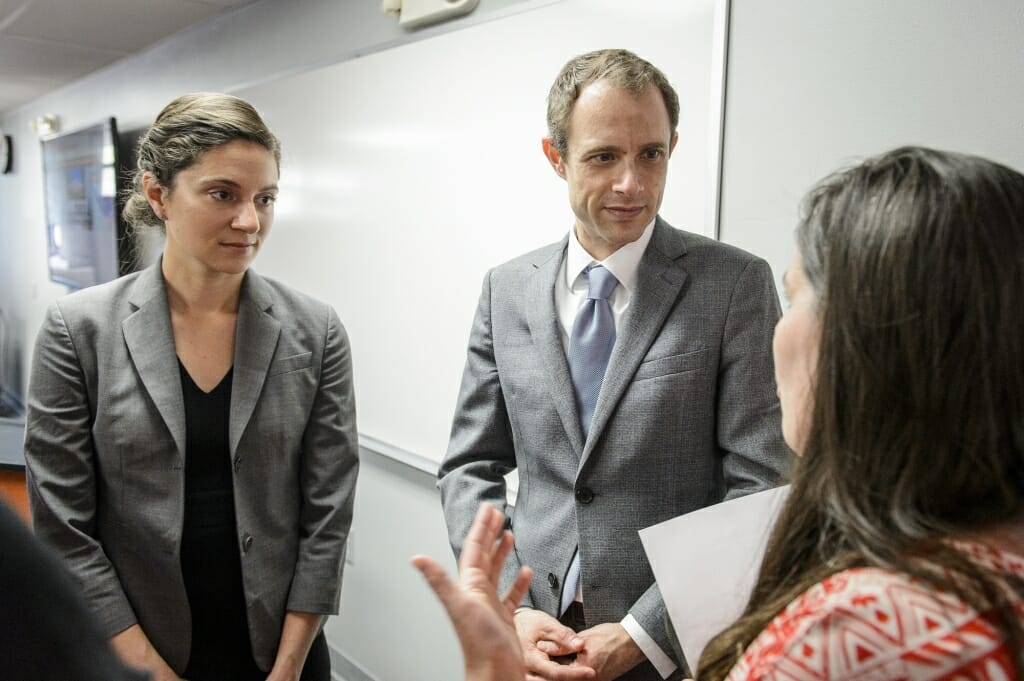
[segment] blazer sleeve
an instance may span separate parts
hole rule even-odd
[[[26,428],[25,453],[28,491],[35,533],[47,544],[56,550],[79,583],[105,635],[112,636],[136,623],[136,616],[97,535],[96,510],[97,489],[95,455],[91,431],[92,419],[85,373],[58,303],[54,303],[49,308],[36,340],[29,383]]]
[[[338,612],[346,543],[353,515],[354,494],[358,470],[358,447],[351,353],[347,334],[334,310],[328,307],[323,355],[317,391],[303,435],[303,457],[300,472],[301,500],[298,557],[287,602],[288,611],[334,614]]]
[[[517,467],[510,424],[495,358],[491,322],[491,272],[485,278],[468,345],[467,358],[456,406],[448,449],[438,472],[438,482],[451,545],[457,558],[480,504],[486,502],[505,512],[507,507],[505,475]],[[501,591],[510,586],[521,566],[513,550],[503,568],[499,583]],[[532,605],[528,593],[523,605]]]
[[[778,298],[770,268],[762,259],[749,261],[738,278],[731,297],[725,325],[719,369],[716,413],[718,442],[726,491],[724,501],[777,486],[791,461],[791,454],[782,437],[781,417],[775,383],[772,344],[774,328],[780,316]]]

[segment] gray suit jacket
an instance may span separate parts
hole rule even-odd
[[[473,328],[448,451],[438,476],[451,543],[457,553],[481,500],[505,509],[505,473],[518,468],[519,492],[511,523],[516,537],[515,551],[504,569],[504,587],[522,564],[533,566],[536,575],[525,604],[555,614],[566,574],[578,541],[585,615],[588,625],[619,621],[629,612],[668,655],[674,650],[665,628],[664,605],[638,537],[638,530],[686,512],[773,486],[790,456],[782,440],[771,355],[771,337],[780,310],[770,268],[763,260],[723,243],[673,228],[659,218],[638,270],[637,285],[619,329],[588,437],[584,441],[554,302],[554,286],[566,249],[566,239],[497,267],[487,275]],[[653,668],[645,664],[628,678],[657,678]]]
[[[183,526],[185,439],[184,405],[163,278],[158,263],[147,270],[67,296],[51,306],[37,339],[30,378],[25,449],[31,507],[37,535],[57,550],[79,582],[106,636],[111,636],[138,622],[166,661],[180,674],[187,664],[191,645],[191,619],[180,567],[180,544]],[[249,270],[244,279],[238,313],[229,431],[233,467],[238,541],[253,653],[259,666],[268,670],[275,657],[285,611],[336,614],[358,464],[350,353],[346,333],[332,308]]]

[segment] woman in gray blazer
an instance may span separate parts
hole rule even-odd
[[[241,679],[328,681],[329,661],[321,629],[325,616],[336,613],[358,464],[350,352],[346,333],[332,308],[248,269],[271,229],[278,186],[280,144],[248,102],[227,95],[199,93],[171,101],[138,144],[138,169],[123,213],[132,225],[161,225],[167,237],[162,259],[148,269],[65,297],[51,306],[37,338],[30,379],[26,444],[30,501],[37,534],[64,557],[106,635],[126,663],[150,671],[156,681]]]

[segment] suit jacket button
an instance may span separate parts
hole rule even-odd
[[[248,552],[252,545],[253,541],[253,537],[250,535],[246,535],[243,540],[243,552]]]
[[[594,498],[594,494],[592,490],[586,487],[581,487],[575,490],[575,496],[578,501],[583,504],[588,504],[592,502]]]
[[[552,589],[557,589],[559,585],[559,581],[557,577],[553,573],[549,573],[548,577],[548,581],[549,585]]]

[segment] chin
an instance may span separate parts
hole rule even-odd
[[[243,263],[224,264],[220,266],[211,268],[218,272],[225,275],[240,275],[245,273],[251,264],[251,261],[247,261]]]
[[[640,238],[647,223],[637,225],[625,225],[619,224],[608,230],[609,242],[614,244],[617,248],[633,242]]]
[[[794,424],[788,423],[784,417],[782,425],[783,440],[793,453],[797,456],[802,456],[807,434],[806,429]]]

